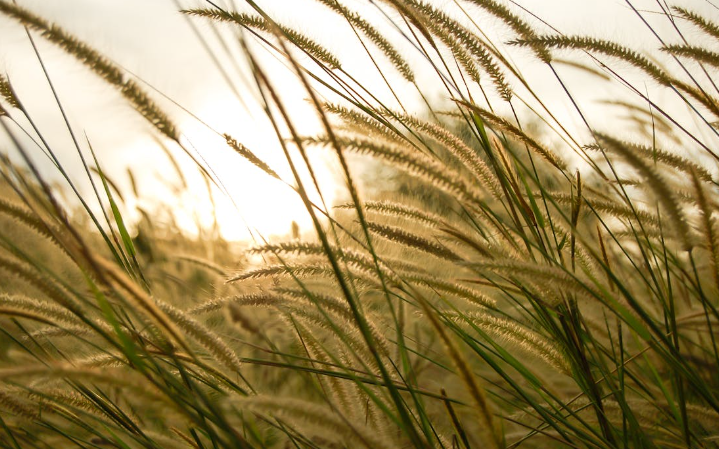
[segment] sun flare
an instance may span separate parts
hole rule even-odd
[[[300,233],[309,231],[312,225],[310,217],[300,197],[293,188],[296,184],[282,149],[269,124],[257,119],[248,119],[248,114],[241,103],[231,96],[223,95],[208,95],[194,118],[188,119],[182,126],[188,149],[197,151],[194,155],[205,167],[212,180],[211,187],[212,201],[208,201],[208,190],[203,176],[193,176],[186,192],[182,194],[181,208],[177,212],[178,224],[189,230],[196,231],[199,225],[205,227],[212,226],[215,220],[222,235],[229,240],[260,240],[272,236],[288,236],[292,231],[293,223],[298,224]],[[321,197],[317,192],[307,170],[303,170],[297,154],[290,154],[301,173],[301,178],[309,193],[310,199],[318,206],[324,204],[331,207],[337,195],[335,179],[330,169],[327,155],[315,151],[309,154],[314,174],[323,189]],[[282,180],[275,179],[232,150],[219,134],[228,133],[278,173]],[[197,171],[188,156],[184,169]],[[300,127],[313,129],[304,122]]]

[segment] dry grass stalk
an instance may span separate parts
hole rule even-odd
[[[257,395],[238,400],[238,404],[243,408],[257,413],[286,418],[295,421],[305,421],[319,426],[319,432],[330,441],[337,441],[337,437],[344,439],[349,443],[370,449],[392,448],[396,447],[396,443],[385,436],[366,428],[360,422],[349,422],[340,417],[330,409],[311,402],[287,398],[280,398]]]
[[[0,73],[0,95],[7,103],[10,107],[15,108],[20,108],[20,104],[7,78]],[[9,114],[0,103],[0,116],[9,115]]]
[[[280,179],[279,175],[273,170],[263,161],[257,157],[254,153],[243,145],[238,142],[228,134],[225,134],[224,136],[228,145],[240,155],[272,177],[278,179]]]
[[[660,162],[688,174],[695,172],[701,181],[712,182],[712,175],[706,168],[691,160],[678,154],[667,151],[660,148],[647,146],[629,142],[623,142],[624,145],[638,156],[642,157],[646,160],[652,162]],[[590,150],[600,151],[600,147],[596,145],[589,145],[584,148]],[[612,151],[612,147],[603,149],[607,151]]]
[[[115,285],[112,287],[120,287],[129,293],[130,303],[134,305],[136,310],[141,311],[161,329],[162,329],[185,350],[189,352],[189,347],[178,327],[148,294],[139,287],[136,283],[129,279],[125,272],[114,264],[101,258],[96,258],[94,261],[99,268],[110,278],[110,282]]]
[[[697,173],[692,172],[692,182],[696,195],[696,202],[699,208],[701,220],[702,229],[705,239],[705,245],[710,254],[710,264],[716,288],[719,292],[719,243],[714,218],[712,214],[713,209],[709,207],[708,200],[708,196],[705,187],[699,178]]]
[[[480,384],[480,379],[475,376],[465,357],[447,332],[446,328],[442,324],[437,314],[424,297],[419,293],[415,295],[423,312],[427,316],[432,327],[438,333],[447,354],[457,370],[457,374],[470,396],[474,410],[480,421],[480,427],[479,431],[483,438],[483,443],[497,449],[502,448],[502,439],[484,388]]]
[[[691,234],[686,220],[679,204],[673,192],[669,189],[668,185],[656,171],[622,142],[606,135],[601,134],[597,134],[602,144],[621,155],[629,163],[648,181],[648,185],[656,195],[659,202],[665,209],[668,213],[671,219],[670,224],[675,231],[677,238],[682,242],[684,251],[689,251],[692,247]]]
[[[493,299],[476,290],[455,282],[453,282],[429,275],[406,273],[402,273],[402,279],[406,281],[426,286],[439,292],[444,292],[459,297],[479,306],[490,308],[496,307],[496,301]]]
[[[536,33],[528,23],[512,12],[504,5],[494,0],[467,0],[470,2],[482,8],[502,21],[507,25],[521,38],[528,41],[535,41]],[[540,60],[548,64],[552,59],[551,55],[546,46],[541,44],[539,41],[530,46]]]
[[[0,4],[0,12],[18,21],[22,24],[41,33],[44,38],[57,45],[76,58],[91,70],[117,89],[133,106],[140,114],[162,133],[173,140],[178,141],[179,135],[176,127],[169,118],[139,86],[135,81],[128,79],[122,70],[99,52],[56,25],[50,23],[29,11],[10,2],[3,0]]]
[[[437,215],[418,207],[415,207],[400,203],[385,200],[383,201],[367,201],[363,203],[363,207],[368,211],[405,218],[424,225],[432,227],[438,227],[443,223],[444,219]],[[356,206],[351,203],[334,206],[339,209],[348,209],[353,210]]]
[[[77,316],[65,308],[43,301],[19,295],[11,295],[0,293],[0,314],[16,311],[17,313],[26,312],[32,314],[27,317],[37,317],[38,321],[43,321],[48,324],[63,323],[74,325],[82,324]]]
[[[672,10],[680,16],[693,24],[709,35],[719,40],[719,26],[695,12],[679,6],[672,6]]]
[[[213,20],[234,23],[252,29],[258,29],[267,32],[272,32],[275,24],[268,23],[264,18],[236,12],[231,12],[218,9],[189,9],[182,12],[192,16],[208,18]],[[337,69],[341,67],[339,60],[321,45],[304,35],[287,27],[282,26],[278,26],[281,33],[298,47],[313,57],[322,62],[332,69]]]
[[[500,194],[500,188],[496,177],[486,163],[479,156],[476,151],[469,147],[458,137],[440,124],[431,123],[412,116],[391,111],[385,110],[382,115],[388,114],[411,129],[418,131],[441,144],[480,181],[483,185],[491,190],[497,198]]]
[[[402,75],[408,82],[415,82],[414,74],[410,66],[405,59],[390,41],[385,38],[381,33],[358,13],[350,11],[337,0],[318,0],[323,4],[327,6],[345,18],[350,24],[364,35],[381,50],[392,64]]]
[[[463,26],[426,2],[411,0],[407,2],[423,17],[423,24],[439,39],[449,47],[459,61],[468,72],[473,81],[479,83],[479,74],[476,70],[475,62],[479,63],[483,70],[489,74],[497,91],[504,101],[511,101],[513,93],[511,88],[508,84],[503,73],[482,41]]]
[[[549,339],[532,330],[512,320],[495,317],[488,314],[472,312],[463,316],[468,322],[484,331],[494,334],[518,346],[544,360],[564,374],[571,374],[570,364],[566,359],[557,349],[557,345]]]
[[[418,235],[397,227],[372,222],[368,222],[368,229],[374,233],[390,241],[409,247],[414,248],[444,259],[451,261],[462,261],[461,257],[449,249],[442,245]]]
[[[470,182],[466,180],[459,174],[425,155],[419,154],[403,147],[379,144],[374,141],[358,138],[337,138],[338,142],[343,148],[362,154],[366,154],[383,159],[419,177],[434,186],[457,196],[459,200],[469,202],[481,204],[485,195]],[[324,138],[305,138],[306,143],[327,146],[330,142]]]
[[[241,372],[241,363],[239,358],[235,352],[215,333],[184,312],[164,302],[158,302],[157,305],[174,323],[192,337],[205,348],[220,362],[233,372]]]
[[[468,103],[459,100],[458,103],[468,108],[492,126],[506,133],[511,137],[516,139],[525,144],[534,151],[551,164],[562,171],[566,170],[566,163],[558,157],[555,153],[541,145],[523,131],[510,123],[505,119],[498,116],[491,112],[476,105]]]

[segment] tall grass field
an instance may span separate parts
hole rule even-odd
[[[182,176],[190,159],[214,194],[228,196],[223,181],[203,158],[203,142],[191,142],[177,118],[193,112],[107,55],[100,45],[73,35],[37,2],[0,0],[0,19],[24,33],[28,57],[37,61],[48,108],[61,111],[61,129],[82,165],[73,168],[35,113],[10,64],[0,77],[0,448],[120,448],[333,448],[513,449],[518,448],[719,448],[719,118],[719,9],[708,1],[681,2],[620,0],[628,29],[605,35],[568,32],[537,2],[494,0],[306,0],[321,19],[287,21],[274,3],[254,1],[176,3],[176,10],[216,62],[214,69],[244,83],[269,131],[263,138],[283,156],[279,160],[225,130],[210,128],[231,160],[279,185],[305,207],[307,222],[278,239],[256,229],[240,244],[223,237],[221,221],[192,232],[174,222],[172,208],[155,199],[153,207],[130,206],[147,193],[130,165],[131,190],[116,182],[118,172],[63,106],[67,104],[45,62],[49,50],[63,53],[75,70],[91,73],[150,126],[138,131],[167,151],[166,170]],[[571,3],[588,24],[594,19],[580,11],[600,3],[584,0]],[[350,36],[352,52],[334,42],[334,34]],[[334,185],[318,173],[331,167]]]

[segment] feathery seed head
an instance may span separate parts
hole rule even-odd
[[[0,73],[0,95],[11,107],[19,109],[21,106],[16,96],[8,79]],[[0,103],[0,116],[9,114]]]

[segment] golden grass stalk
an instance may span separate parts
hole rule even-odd
[[[420,263],[416,263],[408,261],[400,255],[399,258],[395,257],[382,257],[382,263],[384,263],[394,271],[401,270],[416,273],[426,274],[430,272],[427,266],[422,265],[420,260]]]
[[[428,212],[424,209],[386,200],[381,201],[367,201],[362,204],[366,210],[392,216],[402,217],[427,226],[434,227],[441,226],[444,219],[438,215]],[[354,210],[356,206],[352,202],[340,205],[334,207],[338,209],[347,209]]]
[[[186,314],[191,315],[199,315],[217,311],[231,304],[243,306],[245,305],[274,304],[282,299],[278,294],[260,292],[262,293],[256,293],[217,298],[211,300],[198,305],[186,311]]]
[[[122,71],[98,52],[85,44],[79,41],[73,36],[53,24],[34,14],[28,10],[18,6],[11,2],[3,0],[0,4],[0,11],[18,21],[25,26],[40,32],[45,38],[61,47],[69,53],[76,57],[100,76],[112,84],[119,85],[124,82],[124,75]]]
[[[12,88],[7,78],[0,73],[0,95],[11,107],[16,108],[20,108],[20,104],[16,97]],[[0,103],[0,116],[9,115],[2,105]]]
[[[600,268],[594,255],[589,253],[584,241],[575,239],[574,246],[574,250],[575,262],[579,262],[580,266],[583,268],[583,272],[591,279],[595,279]],[[566,228],[561,224],[557,222],[553,222],[553,231],[556,235],[558,239],[563,239],[566,237],[570,237],[574,231]],[[579,235],[583,235],[583,231],[579,231]],[[582,200],[583,205],[585,203],[584,196]]]
[[[357,402],[350,399],[350,395],[345,382],[337,378],[317,375],[317,380],[322,386],[325,400],[335,409],[341,408],[340,413],[347,412],[352,415],[353,420],[359,418],[356,416],[357,408]],[[325,364],[331,364],[335,362],[336,355],[330,355],[318,339],[309,328],[298,321],[293,322],[299,339],[309,358],[315,361]]]
[[[466,0],[476,5],[503,21],[507,25],[520,37],[525,40],[533,41],[537,35],[528,23],[512,12],[504,5],[494,0]],[[548,64],[552,59],[551,55],[546,46],[539,42],[531,43],[530,47],[535,53],[539,59]]]
[[[583,201],[582,192],[582,184],[580,172],[576,171],[576,192],[575,201],[572,202],[571,209],[571,228],[570,247],[572,270],[575,271],[576,233],[577,235],[577,229],[580,212]]]
[[[508,134],[511,137],[527,145],[532,150],[538,154],[552,165],[563,171],[566,169],[566,163],[553,152],[541,145],[521,130],[507,121],[507,120],[498,116],[491,112],[473,104],[462,101],[456,101],[460,104],[468,108],[479,116],[483,120],[493,127]]]
[[[493,299],[476,290],[455,282],[442,279],[435,276],[410,273],[402,273],[401,278],[406,281],[422,285],[438,292],[444,292],[456,296],[472,303],[483,307],[492,308],[496,307],[496,301]]]
[[[284,275],[288,275],[292,274],[298,278],[303,278],[320,275],[326,271],[325,265],[320,266],[316,265],[303,265],[295,264],[291,266],[279,264],[261,267],[257,269],[247,270],[237,273],[227,278],[226,283],[230,283],[248,280],[253,280]]]
[[[110,353],[101,353],[93,355],[85,357],[71,360],[72,364],[76,366],[83,366],[92,368],[99,367],[117,368],[127,365],[122,355],[117,355]]]
[[[144,392],[149,396],[155,398],[157,394],[144,388],[147,383],[144,377],[135,372],[124,369],[115,369],[111,370],[106,367],[90,367],[68,363],[61,363],[49,365],[43,364],[27,365],[11,368],[0,368],[0,381],[7,382],[17,379],[22,379],[26,381],[31,378],[35,379],[56,380],[68,379],[75,380],[85,380],[102,384],[124,387]]]
[[[429,20],[425,20],[422,24],[447,47],[459,65],[466,73],[471,81],[479,85],[481,81],[481,76],[474,59],[469,51],[462,44],[461,40],[452,34],[448,33],[441,27]]]
[[[51,325],[55,324],[52,320],[52,318],[45,315],[37,311],[33,310],[29,310],[18,307],[9,306],[5,305],[0,305],[0,316],[6,316],[16,318],[22,318],[34,321]]]
[[[408,3],[412,5],[416,11],[420,12],[425,20],[423,22],[438,38],[450,48],[462,65],[474,71],[474,61],[478,62],[484,71],[489,74],[497,91],[503,100],[510,101],[513,93],[502,71],[496,63],[490,52],[485,48],[485,44],[476,36],[459,23],[429,4],[421,1],[409,0]],[[479,82],[479,74],[469,74],[475,82]],[[469,56],[464,50],[468,50]]]
[[[232,276],[227,282],[240,282],[246,280],[257,280],[270,277],[273,278],[299,279],[326,280],[334,283],[336,276],[335,272],[329,264],[321,263],[323,264],[302,264],[282,265],[284,264],[273,265],[253,270],[249,270]],[[381,288],[381,284],[373,277],[372,278],[352,270],[344,275],[353,282],[360,286],[368,288]],[[362,271],[367,272],[374,276],[377,273],[367,270]]]
[[[679,440],[677,435],[667,431],[667,426],[673,418],[669,407],[660,403],[641,398],[629,397],[626,401],[634,416],[644,428],[652,431],[656,434],[664,433],[677,441],[666,446],[672,446],[677,444]],[[688,403],[686,406],[687,418],[691,420],[693,425],[701,426],[706,430],[714,429],[719,419],[719,415],[715,410],[695,404]],[[621,425],[625,415],[624,406],[611,399],[604,399],[603,404],[606,408],[608,417],[617,425]],[[581,398],[572,403],[572,408],[580,413],[588,415],[582,418],[594,420],[596,416],[592,417],[588,409],[589,401]]]
[[[246,159],[251,163],[262,170],[273,178],[280,179],[279,175],[273,170],[250,150],[246,147],[227,134],[222,135],[226,140],[227,144],[240,155]]]
[[[53,341],[59,338],[73,338],[91,335],[93,331],[88,326],[83,326],[63,325],[63,327],[56,327],[58,323],[50,323],[50,325],[41,327],[36,330],[29,332],[29,335],[24,337],[25,340],[37,340],[46,339],[49,341]],[[111,326],[108,330],[112,331]]]
[[[615,201],[610,201],[592,197],[587,197],[586,195],[582,198],[585,204],[595,211],[594,214],[604,213],[614,217],[623,219],[640,220],[644,225],[658,226],[660,221],[657,215],[648,211],[630,207]],[[561,192],[551,192],[547,194],[559,204],[564,204],[571,205],[574,200],[571,195]]]
[[[297,307],[295,302],[298,301],[324,308],[332,314],[339,318],[339,323],[354,323],[354,318],[346,303],[335,297],[315,292],[309,292],[305,290],[279,288],[275,288],[276,292],[285,295],[292,299],[287,303]],[[374,317],[370,314],[364,314],[368,328],[380,350],[383,355],[389,355],[389,343],[375,322]]]
[[[688,45],[670,45],[660,48],[664,51],[674,55],[688,58],[701,63],[706,63],[714,67],[719,67],[719,53],[708,50],[706,48]]]
[[[68,294],[66,290],[59,285],[50,281],[45,275],[39,273],[28,265],[0,255],[0,269],[4,269],[8,272],[17,276],[39,290],[49,298],[64,308],[71,311],[79,316],[82,315],[81,309],[73,298]]]
[[[241,368],[241,363],[239,358],[233,350],[214,332],[184,312],[165,302],[158,302],[156,306],[161,310],[177,325],[206,349],[221,363],[233,372],[240,372]]]
[[[325,254],[324,249],[321,244],[307,242],[293,241],[291,242],[283,242],[261,245],[249,248],[247,252],[251,254],[294,254],[302,256],[321,256]],[[332,252],[337,254],[350,260],[366,260],[365,256],[359,254],[350,250],[342,250],[332,247]]]
[[[0,293],[0,314],[29,313],[28,318],[35,317],[39,321],[49,324],[67,323],[73,325],[79,325],[81,322],[76,315],[64,308],[47,302],[19,295],[9,295],[4,293]]]
[[[207,18],[218,21],[234,23],[246,28],[259,30],[267,32],[272,32],[273,28],[264,18],[236,12],[231,12],[218,9],[190,9],[181,11],[189,15]],[[325,64],[332,69],[337,69],[341,67],[339,60],[328,50],[310,38],[296,31],[284,26],[278,26],[280,32],[298,47],[313,57]]]
[[[375,375],[379,375],[379,365],[376,357],[371,356],[375,353],[379,357],[389,357],[389,350],[384,346],[377,345],[371,349],[367,344],[362,334],[358,331],[357,326],[350,326],[348,322],[332,323],[328,320],[327,315],[306,307],[285,307],[281,309],[284,312],[283,317],[288,325],[292,325],[295,321],[299,320],[316,329],[321,329],[328,334],[329,339],[338,351],[343,349],[349,349],[353,354],[356,361],[364,368],[371,372]]]
[[[712,215],[713,208],[710,208],[708,201],[708,196],[704,186],[695,172],[692,172],[692,181],[696,196],[696,201],[700,213],[702,229],[705,239],[705,245],[710,255],[710,264],[714,281],[718,292],[719,292],[719,243],[715,225],[715,221]]]
[[[397,447],[395,442],[373,430],[366,428],[359,422],[350,422],[340,417],[330,409],[308,401],[288,398],[280,398],[272,396],[257,395],[236,399],[241,408],[260,414],[316,425],[324,437],[331,441],[336,441],[339,437],[352,447],[365,447],[369,449],[388,449]]]
[[[404,262],[398,264],[388,261],[384,262],[401,270],[399,276],[388,268],[384,274],[395,286],[400,287],[406,281],[419,283],[435,290],[454,295],[476,304],[487,307],[491,307],[495,304],[493,300],[475,290],[450,281],[446,281],[431,275],[425,274]],[[302,278],[309,278],[315,276],[332,279],[333,273],[329,266],[307,265],[274,265],[244,272],[233,277],[230,280],[258,279],[270,276],[283,275],[287,276],[292,275]],[[290,242],[252,249],[251,251],[272,252],[294,252],[298,250],[303,254],[320,254],[321,249],[314,244]],[[345,260],[356,267],[376,278],[376,274],[370,260],[365,257],[353,252],[344,250]],[[375,280],[352,273],[353,281],[378,289],[381,285]],[[242,301],[262,301],[263,297],[271,294],[259,293],[241,296]],[[194,310],[214,310],[218,306],[215,301],[211,301],[198,307]],[[234,298],[226,298],[226,301],[232,302]]]
[[[710,95],[703,89],[692,86],[680,80],[672,78],[671,85],[685,92],[697,101],[717,117],[719,117],[719,99]]]
[[[660,174],[644,161],[645,160],[634,153],[631,148],[626,146],[625,143],[606,135],[597,133],[597,137],[602,145],[606,147],[611,151],[618,153],[643,176],[647,180],[648,185],[655,194],[659,202],[669,214],[670,221],[670,225],[675,231],[676,236],[682,244],[684,250],[688,251],[692,249],[691,235],[689,227],[678,202],[674,194]]]
[[[686,405],[687,413],[692,422],[699,423],[707,430],[714,429],[719,419],[719,411],[700,405],[691,403]]]
[[[3,409],[8,412],[32,421],[37,420],[40,416],[40,412],[32,404],[28,404],[26,400],[20,400],[17,394],[11,394],[9,390],[0,390],[0,409]]]
[[[80,419],[87,419],[87,416],[80,417],[75,410],[92,415],[93,418],[101,421],[103,425],[110,425],[111,422],[101,408],[96,404],[90,401],[85,397],[77,393],[54,389],[47,391],[37,390],[29,393],[30,395],[43,409],[56,412],[63,414],[69,414]],[[136,415],[128,413],[128,410],[123,410],[124,415],[132,421],[132,425],[138,427],[140,420]]]
[[[413,116],[390,111],[381,111],[385,114],[389,114],[394,118],[412,129],[420,132],[441,144],[460,162],[473,174],[481,181],[483,185],[491,190],[496,197],[499,197],[501,189],[495,175],[483,160],[478,156],[477,152],[464,143],[461,139],[445,128],[437,124],[425,121]]]
[[[657,161],[688,174],[695,173],[701,181],[712,182],[712,175],[708,170],[697,163],[683,156],[655,147],[651,147],[630,142],[622,142],[624,146],[638,156],[642,157],[648,161],[654,162]],[[590,150],[601,151],[600,147],[596,145],[588,145],[583,148]],[[615,147],[610,147],[603,150],[612,151]]]
[[[466,320],[481,329],[489,333],[496,335],[538,357],[542,359],[565,374],[570,375],[571,371],[570,364],[562,354],[556,349],[557,345],[549,339],[534,331],[529,329],[513,320],[495,317],[484,313],[471,312],[463,316]]]
[[[381,50],[392,64],[402,75],[408,82],[415,82],[414,74],[411,67],[400,53],[377,29],[364,19],[357,13],[349,10],[340,3],[339,0],[319,0],[320,2],[344,17],[353,27],[357,29],[363,34]]]
[[[146,316],[188,352],[190,352],[184,337],[177,326],[149,295],[144,291],[135,283],[129,279],[126,273],[113,263],[98,257],[94,261],[97,266],[110,278],[110,282],[120,287],[129,293],[130,303],[134,306],[135,310],[141,311]]]
[[[356,137],[338,137],[337,141],[345,149],[359,153],[369,155],[383,159],[412,174],[440,189],[457,197],[461,201],[473,202],[478,204],[482,203],[484,196],[483,192],[476,188],[473,183],[467,181],[458,173],[445,165],[422,154],[417,153],[403,147],[378,143],[373,140]],[[306,143],[325,146],[330,145],[329,139],[322,137],[317,138],[305,138]]]
[[[274,307],[281,309],[287,309],[296,311],[304,309],[306,305],[314,305],[325,309],[325,312],[339,318],[338,323],[353,323],[353,316],[346,304],[337,298],[315,292],[287,288],[275,287],[273,293],[266,293],[248,294],[216,299],[197,306],[186,313],[190,315],[203,314],[228,306]],[[387,340],[370,318],[366,315],[369,329],[384,355],[389,353]],[[318,316],[312,315],[305,315],[316,321]],[[323,323],[323,327],[328,327],[330,323]],[[298,300],[304,304],[297,305]]]
[[[508,260],[506,261],[490,261],[467,263],[467,266],[479,271],[488,271],[505,275],[514,278],[525,279],[530,282],[539,283],[546,286],[550,286],[563,292],[570,291],[592,299],[601,297],[601,295],[590,285],[575,278],[561,268],[529,262]],[[559,301],[558,297],[555,301]]]
[[[168,117],[133,80],[127,79],[122,70],[94,49],[81,41],[58,26],[50,23],[29,11],[6,0],[0,0],[0,12],[18,21],[23,25],[40,32],[44,38],[60,47],[114,87],[132,104],[135,109],[159,131],[175,141],[179,140],[179,134],[176,127]]]
[[[64,247],[60,241],[55,237],[59,234],[59,230],[53,228],[47,223],[30,210],[26,208],[0,198],[0,213],[10,216],[24,224],[39,234],[53,242],[57,247],[65,251]]]
[[[697,13],[682,7],[676,6],[672,6],[671,9],[680,16],[693,24],[709,35],[719,40],[719,26],[715,23],[706,19]]]
[[[609,286],[611,291],[614,292],[616,288],[612,279],[612,269],[609,257],[602,233],[598,224],[596,230],[601,252],[602,259],[604,263],[605,267],[605,272]]]
[[[365,113],[339,105],[325,102],[322,105],[323,110],[340,118],[349,130],[355,132],[359,132],[363,134],[375,136],[396,144],[401,144],[406,140],[404,136],[392,129],[386,124],[373,118],[369,114]]]
[[[540,44],[553,48],[564,49],[568,48],[596,52],[620,59],[642,70],[660,84],[667,87],[674,86],[688,94],[703,105],[714,114],[719,116],[719,102],[704,91],[672,77],[646,57],[637,52],[615,42],[583,36],[541,36],[529,41],[518,40],[511,43],[518,45],[531,45]]]
[[[493,152],[499,159],[501,161],[505,171],[505,174],[509,179],[512,185],[516,185],[518,178],[515,168],[509,153],[505,147],[499,140],[496,136],[492,135],[490,139],[491,148]]]
[[[414,248],[444,259],[451,261],[461,261],[461,257],[446,247],[436,242],[423,237],[400,228],[369,221],[367,225],[370,231],[388,240],[404,246]]]
[[[257,254],[296,254],[302,256],[319,256],[323,257],[326,255],[325,250],[321,244],[317,243],[313,243],[295,241],[291,242],[283,242],[275,244],[269,244],[250,248],[247,252]],[[329,247],[333,254],[348,264],[362,271],[371,275],[376,275],[377,266],[374,260],[370,256],[348,248],[341,248],[330,245]],[[382,271],[382,274],[391,280],[397,280],[395,275],[385,262],[378,260],[379,267]]]
[[[479,431],[483,439],[482,443],[495,449],[499,449],[503,446],[499,428],[496,422],[484,389],[480,383],[480,378],[475,375],[463,354],[447,332],[447,328],[440,320],[436,312],[418,291],[414,296],[417,300],[422,310],[439,336],[447,354],[454,365],[458,375],[468,392],[480,422]]]
[[[557,49],[577,49],[581,50],[592,51],[621,59],[640,69],[649,75],[656,81],[663,85],[670,84],[670,78],[666,73],[644,56],[624,46],[614,42],[585,36],[575,36],[543,35],[527,40],[517,40],[510,42],[510,44],[523,46],[540,45]]]
[[[297,289],[276,287],[274,291],[285,296],[281,299],[291,304],[297,302],[314,303],[326,309],[331,310],[341,316],[348,321],[352,319],[351,312],[344,301],[342,301],[335,297],[317,292]]]
[[[447,223],[439,229],[442,233],[447,235],[451,240],[464,245],[472,249],[478,253],[483,257],[491,258],[498,257],[510,257],[515,258],[517,255],[510,248],[509,250],[498,245],[487,242],[483,239],[475,238],[470,230],[454,228]]]

